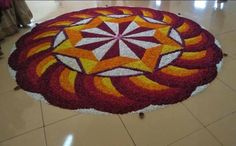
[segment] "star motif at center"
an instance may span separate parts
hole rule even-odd
[[[161,23],[154,23],[154,20],[151,22],[139,16],[127,16],[120,18],[114,18],[106,16],[99,16],[92,19],[91,18],[83,20],[74,25],[63,30],[58,36],[54,44],[54,52],[58,54],[65,55],[73,58],[80,62],[80,65],[87,74],[99,73],[105,71],[117,68],[128,68],[148,72],[153,72],[158,66],[158,59],[161,63],[160,57],[175,51],[182,49],[181,40],[178,36],[177,32],[168,25]],[[162,62],[162,66],[166,65]]]
[[[116,56],[127,57],[135,59],[140,59],[145,51],[145,49],[156,47],[160,45],[158,41],[154,39],[155,29],[143,28],[139,26],[136,22],[133,21],[129,23],[124,22],[124,23],[105,22],[95,28],[86,29],[81,31],[83,37],[75,46],[79,48],[90,49],[88,48],[93,48],[93,50],[92,51],[98,60],[102,60],[114,57]],[[146,38],[151,40],[155,40],[153,42],[149,41],[140,39],[140,37]],[[139,54],[138,56],[136,53],[137,51],[134,50],[139,50]],[[122,31],[122,28],[126,28],[124,29]],[[140,55],[141,52],[142,55]]]

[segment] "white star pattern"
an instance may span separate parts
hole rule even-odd
[[[146,27],[138,21],[134,20],[122,22],[120,23],[103,21],[95,25],[92,18],[87,18],[73,24],[69,31],[71,31],[78,35],[78,39],[72,43],[66,40],[74,37],[69,33],[68,35],[68,30],[64,30],[58,33],[54,41],[53,46],[59,48],[69,47],[69,49],[75,49],[75,52],[83,50],[86,52],[79,54],[80,52],[75,57],[74,54],[64,54],[62,48],[62,54],[56,55],[56,58],[62,62],[65,65],[74,70],[78,72],[86,72],[87,74],[91,74],[95,73],[100,76],[122,76],[139,75],[143,74],[148,71],[156,69],[160,69],[166,66],[180,56],[181,52],[181,45],[179,46],[175,44],[173,50],[162,54],[158,54],[153,50],[162,49],[168,49],[172,46],[174,42],[181,44],[183,43],[178,32],[174,28],[170,28],[162,22],[146,17],[141,18],[146,21],[145,23],[157,24],[156,27]],[[147,58],[147,54],[150,56],[160,55],[159,61],[155,65],[150,67],[148,60],[143,59],[145,54]],[[172,39],[172,44],[168,42],[164,42],[155,37],[159,35],[159,33],[168,39]],[[91,53],[92,58],[87,58],[90,63],[81,63],[80,57],[87,59],[84,53]],[[120,60],[115,63],[115,66],[110,67],[102,64],[107,61],[111,62],[115,62],[115,58]],[[128,15],[110,15],[106,17],[119,18],[128,17]],[[80,25],[86,25],[90,26],[84,29],[79,29],[79,34],[76,29]],[[165,29],[169,29],[167,34],[163,33],[158,25]],[[146,53],[151,51],[155,52],[154,54],[150,54]],[[126,59],[124,65],[123,63],[124,59]],[[89,23],[92,23],[91,28]],[[88,65],[86,69],[85,65]],[[134,67],[131,66],[133,63]],[[73,27],[75,27],[75,32]],[[100,70],[98,69],[103,68]]]
[[[109,40],[109,42],[102,45],[94,49],[93,52],[95,56],[98,60],[101,60],[112,47],[118,40],[119,48],[119,56],[123,57],[127,57],[135,59],[140,59],[125,42],[126,41],[133,44],[143,48],[144,49],[155,47],[160,45],[159,43],[144,41],[135,39],[135,38],[140,37],[151,37],[155,35],[156,30],[147,30],[127,35],[128,33],[137,29],[140,27],[138,24],[133,21],[127,27],[123,32],[124,33],[120,33],[119,28],[119,23],[107,22],[104,23],[115,33],[113,34],[105,30],[103,30],[99,28],[92,28],[83,30],[80,32],[86,32],[97,35],[102,35],[107,37],[86,37],[80,40],[80,41],[74,46],[79,47],[83,45],[86,45],[103,41],[105,41]]]

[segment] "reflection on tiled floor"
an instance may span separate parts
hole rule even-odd
[[[4,53],[4,57],[0,59],[0,142],[0,146],[134,146],[132,145],[142,146],[236,146],[236,82],[236,65],[236,38],[236,18],[236,1],[229,1],[225,3],[220,3],[216,1],[159,1],[161,0],[143,1],[116,1],[114,0],[110,1],[26,1],[34,14],[34,21],[41,22],[67,12],[74,11],[86,8],[117,5],[135,6],[148,7],[172,12],[194,20],[203,26],[216,36],[221,43],[223,51],[229,55],[224,60],[223,68],[214,82],[203,92],[181,103],[166,107],[162,109],[145,114],[145,118],[140,120],[137,114],[129,115],[115,115],[111,116],[83,114],[72,111],[57,108],[35,100],[30,97],[21,90],[17,91],[12,90],[17,85],[9,76],[7,68],[7,60],[10,50],[13,46],[15,41],[29,29],[22,29],[16,34],[5,39],[1,44]]]

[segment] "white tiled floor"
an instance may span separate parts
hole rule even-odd
[[[13,91],[16,84],[9,76],[7,68],[7,60],[10,50],[13,46],[15,41],[29,29],[21,29],[19,33],[5,39],[2,44],[4,55],[0,60],[0,82],[0,146],[130,146],[134,145],[141,146],[221,146],[236,146],[236,85],[235,68],[236,58],[236,27],[236,1],[229,1],[221,4],[214,1],[148,1],[130,1],[126,0],[124,1],[26,1],[33,13],[36,22],[40,22],[67,12],[93,7],[119,5],[148,7],[168,11],[175,13],[179,13],[184,17],[192,19],[208,29],[221,42],[223,51],[230,55],[224,59],[224,65],[216,80],[203,92],[180,103],[152,112],[146,113],[144,119],[140,120],[137,114],[117,116],[107,116],[82,114],[67,110],[57,108],[34,100],[22,91]]]

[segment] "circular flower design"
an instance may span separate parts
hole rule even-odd
[[[16,73],[16,80],[20,87],[29,92],[37,93],[43,96],[50,104],[64,108],[71,109],[93,109],[105,112],[121,114],[143,109],[150,106],[157,106],[176,103],[181,101],[189,97],[199,91],[215,78],[217,74],[217,69],[222,59],[222,53],[219,47],[215,43],[214,37],[207,31],[203,29],[197,24],[189,19],[183,18],[171,13],[144,8],[126,7],[107,7],[90,9],[69,13],[37,25],[33,30],[19,39],[16,44],[16,50],[14,50],[9,59],[9,65]]]

